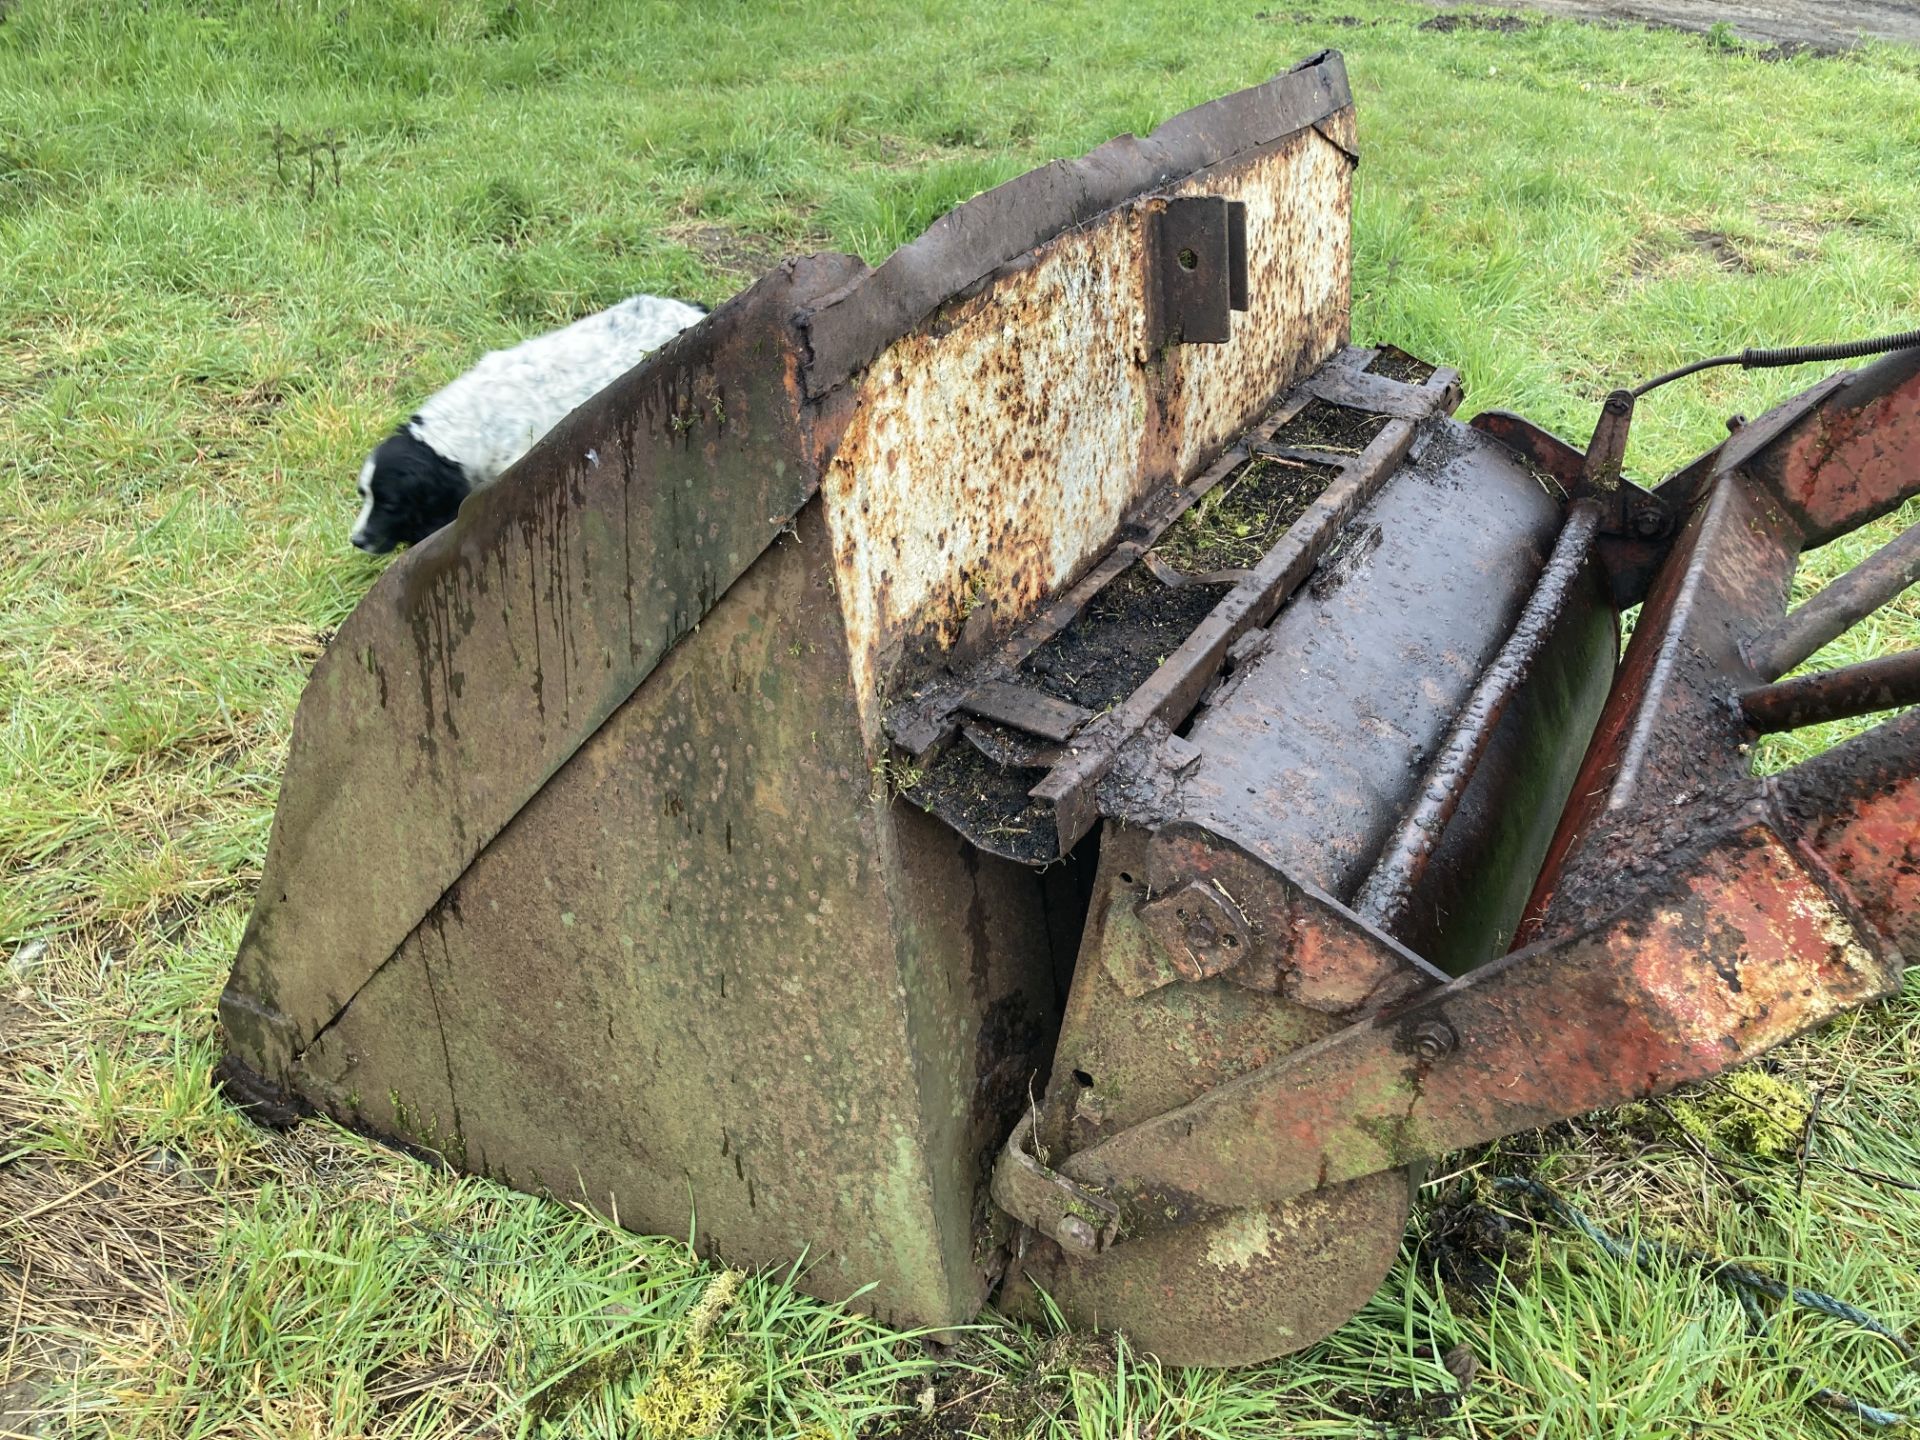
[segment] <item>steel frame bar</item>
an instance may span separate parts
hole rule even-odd
[[[1920,580],[1920,523],[1916,523],[1860,564],[1836,579],[1748,645],[1746,655],[1756,673],[1769,680],[1777,679]]]
[[[1119,1206],[1122,1239],[1182,1226],[1224,1209],[1266,1204],[1701,1079],[1749,1059],[1849,1008],[1893,992],[1901,975],[1899,956],[1858,925],[1851,906],[1829,893],[1802,847],[1782,836],[1788,824],[1763,803],[1720,817],[1704,844],[1649,858],[1648,882],[1607,920],[1585,932],[1523,950],[1387,1013],[1363,1021],[1064,1160],[1061,1173]]]
[[[1747,722],[1760,734],[1772,734],[1920,703],[1920,651],[1911,651],[1795,678],[1745,691],[1739,700]]]

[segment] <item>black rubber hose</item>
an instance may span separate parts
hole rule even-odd
[[[1745,369],[1774,368],[1810,363],[1831,363],[1902,350],[1920,348],[1920,328],[1884,337],[1818,345],[1746,349],[1740,352],[1696,361],[1656,377],[1634,388],[1631,393],[1637,398],[1660,386],[1707,368],[1736,364]]]
[[[1743,368],[1769,368],[1809,363],[1841,361],[1920,347],[1920,328],[1880,338],[1817,345],[1744,350],[1739,358]]]

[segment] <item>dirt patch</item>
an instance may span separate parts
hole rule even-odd
[[[1448,33],[1466,30],[1500,33],[1513,33],[1532,28],[1537,22],[1512,14],[1448,13],[1434,16],[1417,27],[1421,31]]]
[[[1307,11],[1293,10],[1284,12],[1257,11],[1254,16],[1255,20],[1301,25],[1313,24],[1349,28],[1370,27],[1374,22],[1349,14],[1330,16],[1320,16]]]
[[[1452,1347],[1441,1358],[1441,1365],[1453,1379],[1452,1387],[1441,1381],[1439,1388],[1420,1389],[1410,1386],[1393,1386],[1371,1391],[1346,1391],[1338,1398],[1342,1408],[1378,1426],[1376,1433],[1383,1436],[1409,1436],[1427,1432],[1427,1426],[1452,1416],[1479,1373],[1479,1361],[1469,1344],[1463,1342]],[[1434,1351],[1422,1346],[1417,1352],[1430,1359]]]
[[[716,224],[689,223],[670,226],[663,232],[666,236],[698,254],[711,268],[724,273],[758,278],[786,258],[790,247],[773,237],[738,231]]]
[[[1033,863],[1053,859],[1058,853],[1058,837],[1050,809],[1026,793],[1048,773],[1044,769],[1000,765],[962,737],[942,751],[903,793],[907,799],[937,813],[965,833],[988,839],[1004,853]]]
[[[1263,456],[1248,461],[1202,496],[1162,537],[1155,552],[1184,573],[1193,574],[1255,566],[1324,491],[1338,473],[1338,466]]]
[[[1797,41],[1788,41],[1757,48],[1744,47],[1737,44],[1719,47],[1726,53],[1736,55],[1766,63],[1778,63],[1803,55],[1827,57],[1844,52],[1840,47]]]
[[[1636,281],[1643,281],[1662,273],[1667,267],[1668,256],[1653,243],[1643,242],[1636,245],[1630,255],[1627,268],[1629,277]]]
[[[1902,0],[1527,0],[1526,10],[1601,24],[1634,24],[1701,34],[1729,57],[1777,61],[1802,55],[1831,56],[1842,54],[1866,38],[1920,45],[1920,9]],[[1452,19],[1454,11],[1434,18]]]
[[[1684,235],[1695,248],[1714,262],[1720,269],[1733,273],[1754,273],[1756,267],[1727,234],[1712,230],[1686,230]]]
[[[1096,712],[1106,710],[1132,694],[1201,622],[1230,587],[1225,584],[1193,584],[1181,587],[1165,586],[1138,563],[1102,589],[1067,627],[1028,657],[1021,672],[1050,694]]]
[[[1464,1190],[1434,1207],[1418,1244],[1417,1257],[1422,1271],[1436,1274],[1456,1309],[1477,1313],[1503,1278],[1518,1284],[1523,1280],[1528,1247],[1526,1234],[1512,1219],[1479,1202],[1471,1190]]]
[[[1329,451],[1346,454],[1359,454],[1388,421],[1387,415],[1337,405],[1316,397],[1272,437],[1273,444],[1292,448]]]
[[[16,1355],[12,1374],[0,1387],[0,1437],[53,1435],[66,1410],[60,1403],[61,1391],[70,1385],[85,1361],[85,1353],[70,1341],[42,1339],[31,1365],[24,1354]]]
[[[1391,345],[1383,346],[1366,368],[1366,373],[1373,373],[1402,383],[1424,385],[1439,368]]]
[[[1380,346],[1380,353],[1367,363],[1367,374],[1384,374],[1388,380],[1397,380],[1408,386],[1423,386],[1440,367],[1429,364],[1417,355],[1411,355],[1398,346]]]

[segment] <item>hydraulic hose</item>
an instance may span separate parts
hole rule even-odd
[[[1737,364],[1745,369],[1775,368],[1810,363],[1831,363],[1902,350],[1920,348],[1920,328],[1883,337],[1817,345],[1746,349],[1741,352],[1702,359],[1657,376],[1634,388],[1631,392],[1635,399],[1670,382],[1708,368]]]

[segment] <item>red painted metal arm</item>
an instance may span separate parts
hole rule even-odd
[[[1608,919],[1576,936],[1520,951],[1384,1016],[1364,1021],[1066,1159],[1061,1172],[1120,1206],[1122,1239],[1185,1225],[1221,1209],[1266,1204],[1609,1105],[1654,1094],[1726,1069],[1897,986],[1901,961],[1860,924],[1849,901],[1832,894],[1762,801],[1729,815],[1694,816],[1707,836],[1619,878],[1626,900]]]
[[[1804,844],[1842,887],[1861,916],[1911,959],[1920,955],[1920,710],[1915,708],[1774,778],[1784,819],[1802,835]]]
[[[1805,550],[1815,548],[1891,511],[1914,494],[1920,470],[1920,351],[1905,351],[1829,380],[1755,423],[1729,441],[1721,454],[1723,466],[1741,466],[1771,490],[1798,522]]]

